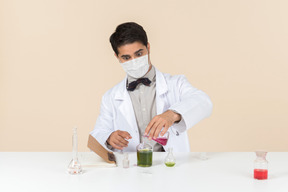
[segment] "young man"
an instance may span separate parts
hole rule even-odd
[[[136,151],[136,146],[143,140],[142,135],[147,135],[154,151],[164,151],[172,146],[176,152],[190,152],[187,134],[187,129],[191,127],[204,118],[210,116],[212,109],[212,103],[208,96],[203,92],[191,86],[191,85],[183,75],[172,76],[168,74],[164,74],[157,70],[151,63],[149,55],[150,53],[150,45],[148,42],[147,36],[142,26],[132,22],[128,22],[118,26],[110,38],[110,42],[117,58],[127,75],[124,80],[105,93],[102,99],[101,110],[94,129],[91,134],[103,146],[113,151],[123,150],[124,151]],[[152,139],[169,131],[169,139],[167,145],[163,147]]]

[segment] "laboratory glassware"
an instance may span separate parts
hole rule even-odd
[[[123,166],[123,168],[129,168],[129,158],[127,157],[129,157],[128,153],[124,153]]]
[[[73,129],[72,144],[73,150],[72,154],[73,152],[73,157],[68,167],[68,173],[74,175],[83,173],[82,172],[82,167],[78,159],[77,149],[78,147],[77,129],[77,127],[74,127]]]
[[[267,152],[263,151],[256,151],[256,155],[257,157],[254,162],[254,179],[262,180],[266,180],[268,177],[268,161],[266,159]]]
[[[151,139],[162,145],[163,146],[165,146],[166,145],[169,138],[169,132],[168,131],[162,136],[159,134],[157,138],[154,139],[154,138]],[[150,137],[147,135],[143,135],[143,137],[148,137],[146,138]]]
[[[152,146],[144,141],[144,138],[143,138],[141,143],[136,147],[137,151],[137,166],[144,167],[148,167],[152,166],[152,162],[153,150]]]
[[[176,160],[174,156],[173,155],[173,148],[168,148],[168,154],[165,159],[164,162],[167,167],[172,167],[176,164]]]

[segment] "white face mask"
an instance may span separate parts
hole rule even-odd
[[[123,63],[121,63],[121,65],[126,73],[131,76],[135,78],[139,78],[144,76],[148,71],[149,67],[148,56],[148,54],[143,56]]]

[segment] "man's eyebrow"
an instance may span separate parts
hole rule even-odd
[[[123,58],[128,57],[130,57],[130,55],[122,55],[121,57]]]
[[[140,49],[133,54],[136,54],[140,52],[144,50],[142,49]]]
[[[137,50],[134,54],[136,54],[144,50],[142,49]],[[123,58],[128,57],[132,57],[129,55],[123,55],[121,57]]]

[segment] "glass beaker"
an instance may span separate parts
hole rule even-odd
[[[143,142],[138,145],[136,149],[137,149],[137,166],[144,167],[148,167],[152,166],[152,159],[153,149],[151,145],[147,143],[144,142],[144,138],[143,137]]]
[[[128,153],[124,153],[123,166],[123,168],[129,168],[129,157]]]
[[[162,136],[161,137],[160,133],[156,139],[153,138],[151,139],[162,145],[163,146],[165,146],[166,145],[169,138],[169,132],[168,131]],[[143,137],[147,137],[148,139],[148,135],[143,135]]]
[[[257,157],[254,162],[254,179],[262,180],[266,180],[268,177],[268,161],[266,159],[267,152],[263,151],[256,151],[256,155]]]
[[[173,148],[168,148],[168,154],[165,159],[164,162],[167,167],[172,167],[176,164],[176,160],[174,156],[173,155]]]

